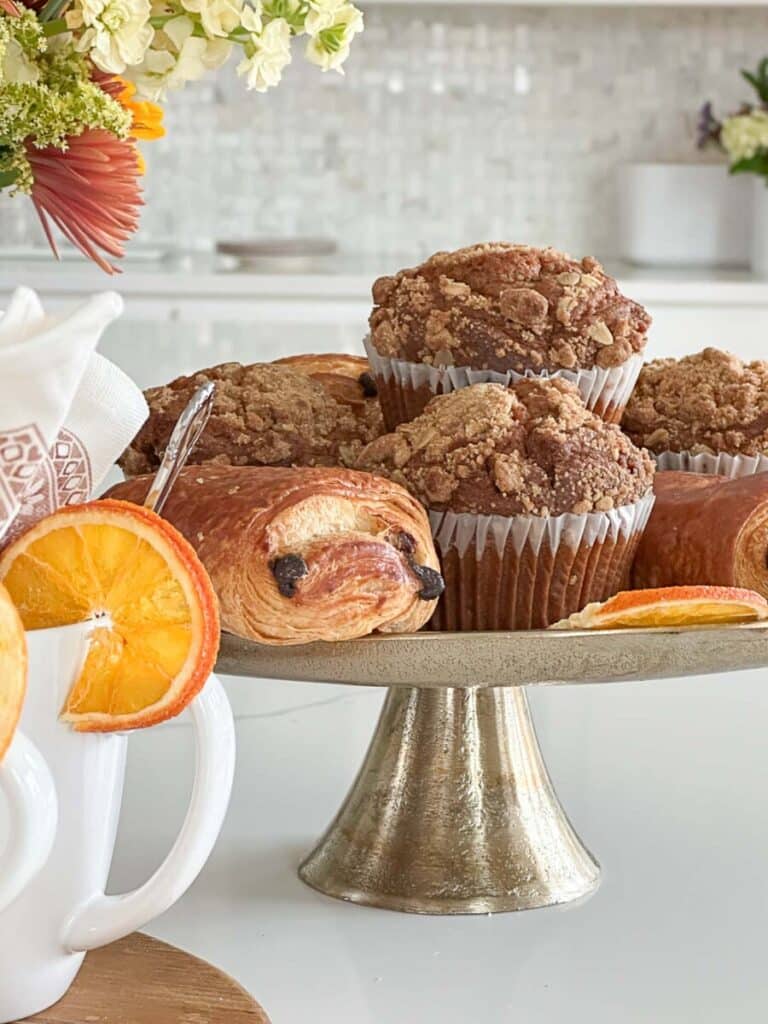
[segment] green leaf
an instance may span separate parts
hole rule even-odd
[[[730,170],[731,174],[753,173],[759,175],[768,176],[768,151],[761,151],[750,158],[746,158],[731,165]]]
[[[755,74],[745,69],[741,69],[741,75],[754,89],[762,102],[768,103],[768,57],[761,59]]]
[[[0,190],[11,185],[16,181],[18,172],[14,171],[7,171],[3,172],[0,172]]]

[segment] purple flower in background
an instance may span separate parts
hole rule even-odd
[[[701,108],[697,125],[697,145],[701,150],[711,143],[719,144],[722,123],[714,116],[712,101],[708,101]]]

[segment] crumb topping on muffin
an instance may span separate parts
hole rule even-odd
[[[479,384],[431,399],[421,416],[372,442],[362,451],[356,467],[388,476],[405,486],[430,509],[485,514],[553,516],[568,512],[579,513],[604,511],[634,502],[650,492],[654,464],[647,453],[635,447],[617,426],[605,423],[586,408],[574,386],[560,379],[529,379],[505,387],[498,384]]]
[[[200,464],[213,462],[228,465],[334,465],[354,462],[362,446],[373,437],[365,420],[357,418],[347,406],[336,401],[319,382],[284,365],[224,363],[144,392],[151,412],[148,420],[120,461],[125,474],[131,476],[154,471],[158,467],[174,425],[195,390],[207,381],[214,381],[216,388],[212,415],[191,457],[191,462]]]
[[[366,443],[384,433],[385,427],[376,384],[365,356],[335,353],[287,356],[274,361],[272,365],[284,365],[308,376],[320,383],[337,402],[350,408],[360,422],[360,437]]]
[[[708,347],[703,352],[676,360],[670,358],[657,360],[644,365],[624,415],[622,427],[635,443],[658,453],[665,451],[703,453],[707,452],[755,455],[768,452],[768,361],[744,362],[732,354]]]
[[[511,369],[516,372],[617,366],[644,348],[651,319],[643,307],[622,295],[615,281],[592,256],[578,261],[552,248],[542,249],[506,243],[488,243],[436,254],[421,265],[378,280],[373,285],[374,308],[369,319],[372,344],[381,355],[437,366],[467,366],[504,372]]]

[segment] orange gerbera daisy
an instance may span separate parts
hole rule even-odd
[[[138,183],[137,148],[132,140],[123,140],[104,130],[88,129],[79,135],[67,138],[67,150],[50,147],[39,149],[28,143],[26,153],[34,175],[31,196],[51,248],[58,255],[50,222],[54,223],[70,241],[107,273],[119,272],[99,251],[117,258],[124,256],[123,244],[137,229],[139,208],[143,204]]]
[[[134,84],[118,76],[116,80],[121,86],[120,91],[115,93],[115,97],[120,104],[131,113],[133,118],[130,133],[133,138],[148,141],[159,139],[165,135],[165,130],[162,123],[163,117],[163,111],[161,107],[149,101],[138,101],[134,99],[136,88]]]

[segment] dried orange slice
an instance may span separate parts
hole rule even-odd
[[[43,519],[12,543],[0,556],[0,574],[27,630],[93,621],[87,657],[62,709],[62,718],[81,731],[112,731],[149,726],[179,714],[200,690],[214,667],[219,641],[218,604],[209,578],[195,551],[174,527],[153,512],[130,503],[107,499],[65,508]]]
[[[602,603],[591,603],[582,610],[555,624],[552,628],[607,629],[641,627],[666,627],[740,623],[768,618],[768,601],[754,591],[738,588],[698,585],[691,585],[620,592]]]
[[[24,630],[21,620],[11,599],[4,587],[0,583],[0,762],[8,749],[21,713],[27,682],[27,653]]]

